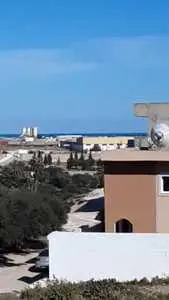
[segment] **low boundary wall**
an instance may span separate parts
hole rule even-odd
[[[83,281],[93,279],[95,280],[109,278],[114,278],[120,281],[124,281],[136,279],[141,279],[144,277],[150,279],[157,276],[162,277],[169,276],[169,234],[130,234],[108,233],[90,233],[68,232],[54,232],[48,235],[49,245],[49,271],[50,279],[56,278],[60,280],[77,281]]]

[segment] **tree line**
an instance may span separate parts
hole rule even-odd
[[[94,170],[97,165],[97,162],[93,159],[92,154],[92,152],[91,151],[86,159],[85,159],[83,151],[82,153],[81,151],[80,155],[79,157],[77,152],[74,152],[76,153],[70,152],[70,155],[67,161],[67,168],[68,170],[73,169],[90,170]]]
[[[44,164],[45,166],[50,165],[52,165],[53,161],[52,159],[52,155],[50,151],[48,154],[43,154],[43,152],[41,151],[37,151],[39,152],[33,152],[33,154],[32,158],[30,162],[33,165],[37,163],[37,162],[41,164]]]

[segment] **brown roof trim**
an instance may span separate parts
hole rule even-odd
[[[167,151],[149,151],[131,150],[113,150],[111,151],[106,151],[102,152],[102,156],[101,157],[102,161],[126,161],[130,162],[139,161],[149,161],[169,162],[169,150]]]

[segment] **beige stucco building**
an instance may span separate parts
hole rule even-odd
[[[150,151],[128,150],[118,150],[114,151],[107,151],[102,154],[102,158],[104,162],[105,184],[105,232],[124,232],[147,233],[169,233],[169,151]]]

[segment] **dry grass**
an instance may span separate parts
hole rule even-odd
[[[10,294],[12,293],[8,294],[0,294],[0,300],[18,300],[18,295],[14,293]]]

